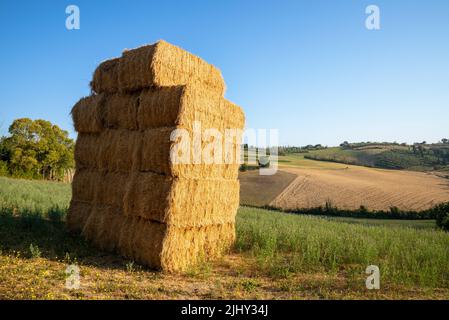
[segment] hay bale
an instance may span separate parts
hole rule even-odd
[[[95,71],[93,76],[93,80],[91,82],[91,88],[94,92],[99,93],[113,93],[119,91],[118,80],[118,69],[119,57],[114,59],[106,60],[99,65]]]
[[[112,251],[116,250],[119,246],[120,235],[122,224],[124,218],[119,209],[111,206],[93,205],[92,204],[90,213],[87,220],[85,220],[81,233],[85,238],[93,243],[102,250]]]
[[[73,107],[72,114],[75,128],[79,134],[75,147],[76,172],[72,183],[72,198],[67,219],[68,229],[81,233],[85,238],[104,250],[117,251],[123,255],[154,268],[170,271],[183,271],[200,259],[212,259],[230,248],[235,238],[235,217],[239,203],[238,160],[240,160],[239,135],[229,145],[215,144],[218,138],[225,137],[229,129],[243,129],[245,119],[243,112],[239,107],[223,98],[224,84],[220,71],[197,57],[165,42],[161,41],[155,44],[124,52],[121,58],[105,61],[95,71],[91,85],[96,94],[82,99]],[[215,128],[215,134],[200,136],[202,154],[197,154],[193,143],[183,150],[178,149],[181,137],[173,137],[173,133],[182,128],[192,139],[199,122],[201,133],[210,128]],[[172,163],[171,155],[189,151],[188,162]],[[218,146],[204,150],[204,146]],[[209,155],[206,160],[219,160],[207,162],[203,157]]]
[[[154,86],[160,87],[181,85],[188,84],[196,84],[223,95],[225,90],[225,84],[222,76],[220,70],[198,57],[164,41],[160,41],[152,45],[148,45],[123,52],[122,57],[109,60],[102,63],[95,72],[91,86],[93,91],[97,93],[135,91]]]
[[[125,256],[156,269],[162,269],[161,259],[161,255],[164,245],[164,241],[166,234],[167,226],[158,222],[145,220],[138,217],[122,217],[122,227],[120,235],[120,239],[118,247],[118,251]]]
[[[128,172],[134,168],[140,167],[138,162],[140,158],[139,153],[140,152],[139,147],[141,144],[142,135],[138,131],[118,130],[105,130],[99,136],[99,144],[97,145],[96,160],[99,168],[104,168],[114,172]]]
[[[140,93],[130,94],[119,94],[115,93],[117,94],[108,95],[105,100],[104,111],[104,118],[103,122],[105,127],[111,129],[117,129],[138,130],[137,115],[138,108],[140,103]]]
[[[215,258],[230,250],[230,248],[235,240],[235,223],[228,223],[226,224],[210,225],[198,228],[181,228],[169,227],[163,243],[163,248],[161,256],[161,269],[168,271],[185,271],[192,265],[203,259],[210,260]],[[141,261],[145,264],[145,255]]]
[[[94,199],[95,190],[95,186],[93,182],[97,181],[99,177],[95,172],[90,172],[86,175],[86,170],[79,169],[75,171],[72,183],[72,200],[79,202],[85,202],[92,203]]]
[[[76,131],[80,133],[100,133],[104,128],[115,129],[142,130],[164,127],[177,127],[192,130],[194,121],[200,122],[202,129],[214,128],[222,132],[226,129],[243,129],[245,120],[243,110],[233,103],[212,92],[204,91],[199,87],[191,85],[145,89],[138,93],[127,94],[119,93],[107,95],[103,94],[95,95],[81,99],[73,109],[72,114]]]
[[[72,199],[70,203],[69,209],[67,215],[66,222],[68,229],[72,232],[77,233],[81,232],[90,214],[93,205],[89,202],[77,201]]]
[[[219,163],[172,163],[170,156],[172,149],[177,145],[177,141],[170,141],[171,134],[176,127],[165,128],[153,129],[143,131],[113,130],[105,130],[99,134],[79,134],[75,147],[75,160],[78,169],[91,168],[116,172],[129,172],[134,170],[157,173],[180,178],[199,179],[237,179],[238,175],[240,145],[235,141],[229,146],[231,162],[225,163],[226,146],[224,142],[220,148],[222,156]],[[191,143],[189,150],[191,162],[195,152],[194,145]],[[203,138],[202,142],[205,146],[209,141]],[[204,151],[203,155],[210,155]],[[213,160],[213,155],[208,156]]]
[[[74,155],[76,170],[84,168],[95,167],[97,163],[98,152],[99,134],[79,133],[76,141],[74,151]],[[98,146],[95,149],[94,146]]]
[[[89,133],[100,133],[103,129],[103,122],[104,104],[104,95],[93,95],[91,96],[82,98],[76,103],[71,112],[75,130],[78,132]]]
[[[202,129],[214,128],[220,131],[227,129],[243,129],[245,121],[244,113],[240,107],[233,103],[225,99],[220,95],[214,92],[206,91],[202,88],[194,85],[188,85],[184,86],[172,87],[158,89],[149,89],[143,90],[140,96],[140,101],[138,113],[138,123],[140,131],[152,128],[173,126],[193,130],[194,121],[200,122]]]
[[[100,206],[110,206],[119,209],[123,209],[124,214],[128,216],[137,216],[142,218],[180,227],[195,226],[233,222],[239,203],[239,180],[195,179],[179,179],[149,172],[128,174],[87,169],[81,169],[76,172],[72,185],[74,201]]]
[[[239,180],[197,179],[178,179],[147,172],[148,173],[135,173],[129,178],[124,199],[124,214],[128,216],[138,216],[147,220],[151,220],[179,227],[196,227],[214,224],[221,224],[234,222],[239,203]]]
[[[136,165],[138,162],[140,171],[149,171],[181,178],[200,179],[237,179],[238,175],[239,159],[236,155],[236,150],[240,150],[240,144],[234,141],[231,148],[234,161],[228,164],[225,163],[225,146],[223,143],[217,152],[221,152],[222,156],[218,158],[218,162],[208,164],[203,161],[199,163],[194,163],[196,153],[198,153],[193,143],[188,147],[183,148],[178,154],[180,159],[179,163],[171,161],[171,151],[175,152],[178,145],[179,141],[171,141],[171,134],[177,127],[168,127],[170,128],[152,129],[143,132],[142,144],[138,147],[140,151],[140,159],[136,159]],[[201,141],[203,146],[200,151],[200,157],[207,156],[214,161],[214,156],[202,151],[209,141],[203,138]],[[187,163],[182,160],[183,152],[188,152]],[[189,132],[192,138],[194,132]]]
[[[200,259],[212,259],[229,250],[235,238],[235,228],[234,223],[211,225],[200,227],[193,227],[181,228],[136,217],[127,217],[122,215],[117,211],[111,211],[109,207],[94,206],[82,232],[83,236],[101,249],[111,251],[118,251],[125,256],[150,267],[167,271],[184,271]]]
[[[200,122],[202,129],[214,128],[220,131],[227,129],[244,129],[245,117],[241,108],[233,103],[212,92],[207,92],[196,86],[189,85],[171,87],[146,89],[139,93],[127,94],[113,94],[107,95],[103,94],[95,95],[81,99],[74,107],[72,113],[73,120],[76,131],[80,133],[100,133],[104,128],[115,129],[142,130],[164,127],[177,127],[192,130],[194,121]]]

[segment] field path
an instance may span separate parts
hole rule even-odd
[[[327,200],[334,206],[344,209],[356,209],[363,205],[370,210],[387,210],[393,206],[406,210],[423,210],[442,202],[449,201],[449,180],[442,178],[430,173],[377,169],[358,166],[343,166],[339,168],[326,169],[283,167],[281,170],[297,175],[296,179],[291,182],[269,205],[286,209],[305,208],[324,206]]]

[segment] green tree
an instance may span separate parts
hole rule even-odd
[[[436,223],[438,227],[446,231],[449,231],[449,202],[448,202],[437,205],[434,209],[436,217]]]
[[[2,160],[7,162],[9,170],[13,175],[32,178],[61,179],[68,170],[74,167],[74,155],[73,157],[74,144],[73,140],[68,137],[68,132],[63,130],[50,122],[45,120],[32,120],[28,118],[15,119],[9,128],[10,136],[2,138],[0,142],[0,155]]]

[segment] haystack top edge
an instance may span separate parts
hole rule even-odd
[[[141,46],[136,48],[123,50],[122,55],[118,57],[107,59],[100,63],[95,71],[91,85],[94,92],[98,93],[109,92],[123,92],[139,90],[153,86],[157,87],[183,85],[191,83],[201,84],[206,88],[224,95],[225,89],[226,88],[223,77],[219,69],[201,58],[179,47],[162,40],[158,42]]]

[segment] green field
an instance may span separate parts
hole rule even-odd
[[[383,277],[393,283],[406,283],[410,285],[415,285],[437,287],[449,287],[449,237],[447,233],[430,229],[424,230],[409,227],[409,222],[386,226],[370,226],[308,216],[299,216],[250,208],[241,208],[238,217],[237,225],[238,237],[237,246],[240,250],[252,252],[258,259],[261,267],[275,274],[287,274],[291,272],[310,272],[317,271],[336,272],[345,266],[366,266],[371,264],[378,265],[383,272]]]
[[[327,148],[319,150],[314,150],[303,154],[305,158],[316,160],[335,162],[339,163],[357,165],[387,169],[403,169],[420,171],[439,170],[446,170],[449,165],[448,155],[449,153],[449,146],[437,144],[424,146],[421,153],[412,151],[412,146],[392,145],[380,145],[372,145],[348,148],[336,147]]]
[[[26,211],[45,214],[50,209],[60,209],[63,211],[68,208],[68,205],[71,198],[71,188],[70,184],[36,180],[13,179],[4,177],[0,177],[0,208],[5,209],[19,210],[22,212]]]
[[[47,212],[65,212],[70,198],[70,186],[65,184],[7,179],[2,177],[0,184],[1,213],[0,220],[0,298],[179,298],[188,293],[181,288],[197,283],[209,288],[206,295],[195,295],[199,298],[239,297],[244,298],[442,298],[449,296],[449,234],[433,229],[432,221],[422,221],[417,224],[404,220],[392,220],[384,223],[367,219],[327,218],[302,216],[246,207],[240,207],[237,218],[237,241],[233,252],[218,262],[204,264],[184,275],[169,275],[148,270],[118,256],[96,250],[78,236],[67,234],[63,220],[64,214],[53,216]],[[70,292],[64,289],[64,268],[69,263],[77,263],[83,271],[83,279],[88,283],[81,292]],[[383,291],[367,293],[364,287],[365,267],[371,264],[379,265],[381,272]],[[217,280],[221,289],[216,292]]]
[[[369,226],[374,226],[397,227],[402,227],[402,228],[406,227],[418,229],[432,229],[436,230],[436,224],[435,220],[428,219],[422,220],[417,220],[395,219],[373,219],[363,218],[341,217],[327,217],[328,220],[339,222],[351,223],[364,225]]]

